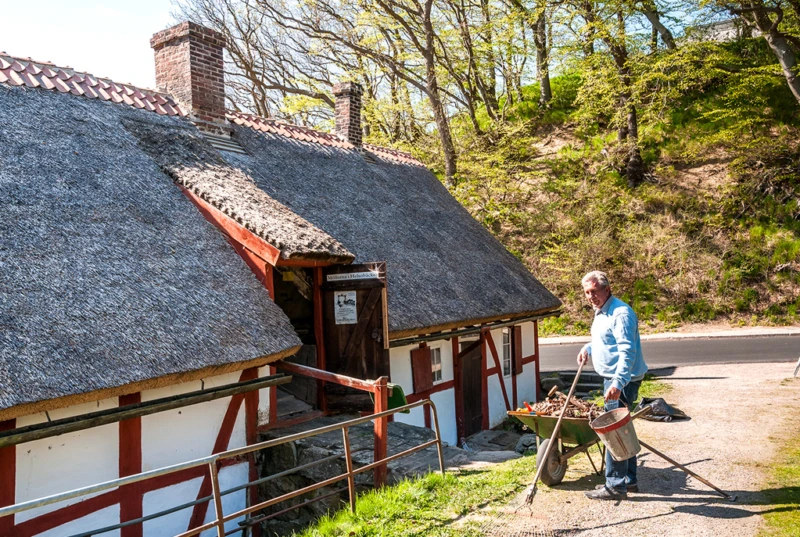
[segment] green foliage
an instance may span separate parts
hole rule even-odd
[[[773,465],[771,469],[768,483],[769,487],[765,492],[767,504],[770,508],[764,513],[765,524],[759,533],[759,537],[787,537],[800,535],[800,448],[796,447],[798,442],[798,437],[796,436],[786,443],[785,449],[781,451],[777,464]],[[792,383],[792,379],[787,379],[786,384]]]

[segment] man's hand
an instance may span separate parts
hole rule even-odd
[[[589,358],[589,354],[586,349],[582,349],[577,356],[577,362],[579,366],[588,362]]]
[[[606,401],[610,401],[619,400],[620,397],[622,392],[617,388],[612,386],[605,395],[605,399]]]

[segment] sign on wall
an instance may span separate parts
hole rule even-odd
[[[327,275],[327,282],[336,282],[357,280],[372,279],[379,279],[380,277],[379,273],[374,271],[370,271],[366,272],[359,272],[347,273],[331,274]]]
[[[334,312],[335,324],[339,325],[346,324],[357,324],[356,291],[339,291],[334,293],[334,298],[335,302],[334,307]]]

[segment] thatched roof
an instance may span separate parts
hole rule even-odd
[[[293,351],[300,342],[284,314],[219,232],[196,209],[134,136],[122,125],[133,123],[183,133],[189,122],[178,117],[168,117],[122,105],[36,89],[0,84],[0,409],[130,385],[189,372],[217,370],[255,360],[264,363]]]
[[[224,152],[225,159],[251,177],[264,192],[339,241],[356,256],[355,262],[386,261],[389,293],[389,324],[393,337],[467,325],[482,321],[518,317],[554,311],[560,308],[561,302],[533,277],[523,264],[511,254],[456,201],[430,171],[414,163],[399,161],[392,153],[367,151],[366,155],[351,147],[340,147],[283,133],[237,125],[233,136],[246,150],[248,155]]]

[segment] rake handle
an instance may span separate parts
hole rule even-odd
[[[557,445],[558,433],[569,403],[575,391],[579,379],[586,362],[580,364],[567,397],[567,401],[562,409],[551,436],[551,440],[548,444],[547,448],[542,459],[542,464],[538,467],[535,475],[532,489],[526,499],[527,504],[531,504],[536,493],[537,485],[543,471],[544,467],[555,444]]]

